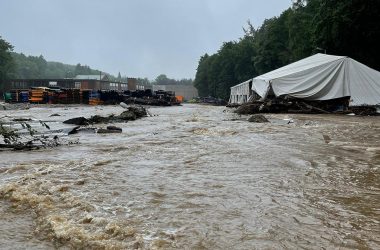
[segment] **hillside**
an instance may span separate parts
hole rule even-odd
[[[37,79],[48,78],[62,78],[73,77],[77,75],[97,74],[101,71],[93,69],[86,65],[82,65],[78,63],[77,65],[72,65],[56,62],[46,61],[42,55],[38,56],[27,56],[22,53],[11,52],[15,67],[11,77],[12,78],[33,78]]]

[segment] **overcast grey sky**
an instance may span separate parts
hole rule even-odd
[[[249,18],[256,28],[261,25],[265,18],[277,16],[291,5],[291,0],[106,0],[0,0],[0,36],[15,46],[15,52],[22,52],[27,55],[43,55],[48,61],[56,61],[72,64],[80,63],[116,75],[120,71],[122,75],[133,77],[146,77],[153,79],[161,73],[167,74],[170,78],[194,78],[200,56],[206,53],[212,54],[218,50],[223,42],[236,40],[243,35],[242,28]]]

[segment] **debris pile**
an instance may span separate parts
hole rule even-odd
[[[122,133],[122,129],[118,127],[114,126],[107,126],[106,129],[101,128],[97,130],[97,133],[102,133],[100,134],[109,133]]]
[[[376,107],[370,106],[361,106],[359,107],[351,107],[350,110],[353,113],[357,115],[366,116],[374,116],[379,115],[379,113]]]
[[[249,122],[258,123],[268,123],[269,121],[266,117],[260,114],[258,114],[251,116],[248,120]]]
[[[123,102],[129,104],[147,105],[156,106],[165,106],[180,105],[181,101],[176,98],[175,93],[176,92],[159,90],[157,91],[153,91],[150,89],[146,89],[148,90],[125,91],[124,92],[124,98]]]
[[[15,120],[10,124],[0,120],[0,139],[2,139],[3,143],[0,143],[0,150],[34,150],[44,148],[56,147],[57,146],[62,145],[62,143],[57,135],[53,135],[41,134],[36,131],[30,124],[25,121],[17,121],[21,127],[20,129],[13,128]],[[39,121],[41,125],[46,129],[50,130],[50,128],[45,122]]]
[[[309,101],[303,100],[287,97],[278,97],[280,98],[269,99],[262,101],[253,101],[240,105],[234,112],[241,115],[245,115],[263,113],[292,113],[315,114],[348,114],[353,113],[357,115],[378,115],[376,107],[371,106],[349,107],[349,98],[342,98],[330,100],[322,101]]]
[[[119,115],[116,115],[112,114],[108,116],[102,116],[96,115],[92,116],[89,118],[81,117],[77,117],[69,119],[63,122],[63,123],[67,124],[71,124],[80,126],[84,126],[96,124],[104,124],[108,123],[125,122],[131,121],[142,118],[147,116],[147,111],[144,107],[140,106],[130,106],[124,111]]]
[[[227,102],[224,100],[219,98],[215,98],[210,96],[208,97],[198,97],[193,99],[189,101],[189,103],[193,103],[204,104],[218,106],[223,106],[227,105]]]
[[[144,107],[140,106],[131,106],[125,107],[125,104],[121,105],[127,109],[120,114],[116,115],[112,114],[108,116],[104,116],[94,115],[89,118],[81,117],[77,117],[69,119],[63,122],[63,123],[67,124],[78,125],[71,129],[67,134],[73,134],[77,133],[81,131],[86,131],[95,132],[103,134],[108,133],[121,133],[122,129],[118,127],[114,126],[108,126],[105,128],[92,128],[86,126],[97,124],[120,123],[125,122],[132,121],[148,116],[148,111]],[[80,127],[85,126],[87,127]]]
[[[121,123],[136,120],[148,116],[148,112],[143,106],[127,106],[124,104],[125,111],[117,115],[112,114],[108,116],[104,116],[94,115],[89,118],[81,117],[77,117],[66,120],[62,123],[76,125],[75,127],[61,129],[55,130],[51,130],[50,126],[41,120],[34,120],[30,118],[13,118],[8,116],[0,117],[0,150],[31,150],[54,147],[64,145],[76,144],[79,142],[67,139],[65,136],[81,132],[85,132],[105,134],[112,133],[122,133],[122,128],[111,125],[104,127],[91,127],[91,125],[98,124]],[[59,114],[52,114],[55,116],[59,116]]]

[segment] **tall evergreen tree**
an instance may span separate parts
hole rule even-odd
[[[335,0],[315,0],[308,3],[318,2],[320,6],[316,13],[314,36],[315,41],[315,45],[327,50],[329,54],[345,55],[349,56],[380,71],[380,28],[378,16],[380,12],[380,0],[368,0],[364,1],[360,0],[341,1]]]
[[[9,78],[13,76],[14,64],[11,54],[12,49],[13,51],[13,46],[9,43],[0,37],[0,91],[4,86],[6,82]]]

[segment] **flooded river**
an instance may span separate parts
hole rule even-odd
[[[305,249],[380,249],[380,117],[362,117],[319,115],[267,115],[271,124],[255,124],[220,107],[185,105],[180,107],[150,108],[152,116],[122,124],[123,133],[105,135],[86,133],[73,135],[67,138],[80,143],[51,149],[26,152],[0,152],[0,249],[100,248],[113,249]],[[117,106],[94,107],[80,106],[67,108],[50,108],[37,107],[29,110],[1,111],[0,116],[26,117],[47,122],[52,129],[68,127],[61,121],[78,116],[105,115],[122,112],[122,108]],[[54,112],[62,115],[50,117]]]

